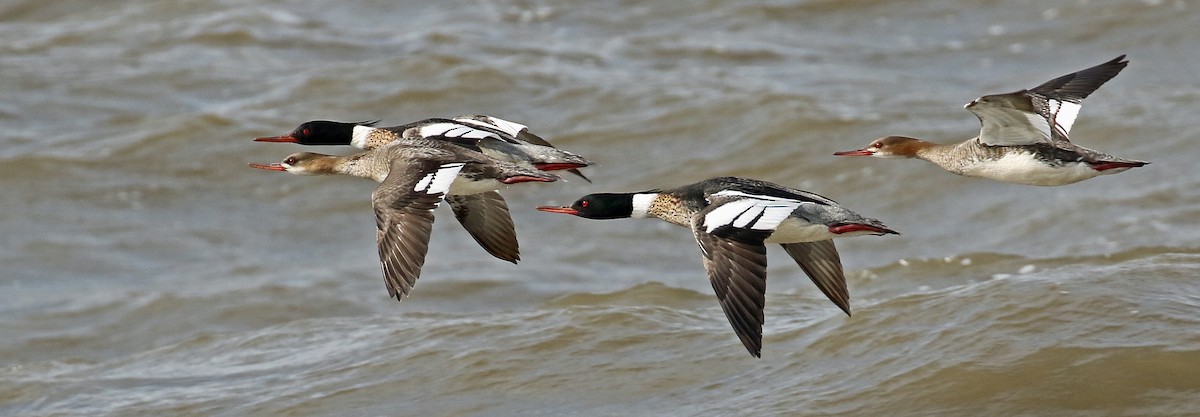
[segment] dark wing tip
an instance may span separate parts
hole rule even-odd
[[[823,241],[790,243],[780,245],[804,271],[822,293],[842,311],[850,316],[850,296],[839,255],[832,239]]]
[[[1127,55],[1123,54],[1113,59],[1098,65],[1053,79],[1028,91],[1050,98],[1078,102],[1087,97],[1101,86],[1116,76],[1128,65],[1129,61],[1125,59]]]
[[[761,357],[762,341],[762,320],[752,316],[752,313],[741,311],[744,306],[732,305],[724,301],[720,303],[723,309],[726,314],[727,320],[732,326],[736,335],[746,349],[748,353],[755,357]]]
[[[707,233],[703,225],[704,211],[693,217],[692,229],[703,254],[704,265],[717,298],[728,321],[739,339],[752,356],[761,357],[761,341],[764,316],[766,281],[766,249],[761,240],[752,242],[723,238]]]
[[[568,172],[580,177],[589,183],[592,183],[592,180],[584,175],[584,174],[577,169],[569,169]]]
[[[528,129],[523,129],[516,135],[516,139],[518,139],[530,143],[534,144],[548,147],[552,148],[556,148],[556,147],[543,138],[528,131]]]
[[[414,186],[422,177],[397,174],[403,171],[397,167],[404,164],[419,165],[420,172],[430,175],[449,165],[431,160],[417,160],[401,157],[392,161],[393,169],[372,195],[372,205],[375,212],[377,231],[377,242],[380,264],[390,295],[400,300],[409,294],[419,277],[426,258],[434,217],[433,212],[442,200],[443,192],[429,193],[428,187],[422,192],[414,190]]]
[[[519,244],[509,210],[503,197],[496,190],[483,193],[467,195],[449,195],[444,198],[455,213],[455,217],[464,228],[483,249],[495,258],[515,264],[520,260],[519,251]]]

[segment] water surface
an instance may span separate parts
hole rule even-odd
[[[1196,164],[1200,9],[1185,1],[722,1],[693,3],[492,0],[454,3],[354,1],[49,2],[17,0],[0,5],[0,122],[0,237],[0,415],[225,415],[686,416],[763,415],[1200,415],[1200,284],[1200,180]],[[250,142],[311,119],[407,121],[482,112],[526,124],[556,144],[600,162],[584,180],[513,187],[505,192],[521,237],[523,261],[517,267],[487,257],[441,209],[420,283],[404,304],[388,300],[377,265],[369,181],[346,178],[305,178],[248,169],[246,162],[274,162],[301,147]],[[771,247],[763,359],[747,356],[715,303],[689,231],[662,222],[591,222],[534,211],[536,205],[566,203],[588,192],[640,190],[679,185],[718,175],[755,177],[824,194],[904,234],[839,240],[855,316],[841,315],[782,252]],[[973,136],[979,122],[960,107],[981,94],[1015,91],[1110,59],[1128,53],[1130,67],[1088,99],[1071,135],[1080,144],[1153,165],[1064,187],[1037,188],[958,177],[916,161],[835,158],[831,152],[859,148],[880,135],[903,134],[947,142]]]

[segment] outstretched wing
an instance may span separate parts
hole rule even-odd
[[[766,283],[766,253],[763,241],[771,232],[749,230],[724,237],[708,232],[714,228],[705,222],[710,214],[721,205],[713,205],[692,217],[692,229],[703,255],[704,265],[723,311],[738,337],[752,356],[761,357],[761,338],[764,314]]]
[[[823,241],[780,244],[783,248],[805,272],[819,289],[836,305],[850,316],[849,294],[840,258],[832,239]]]
[[[495,257],[515,264],[519,259],[519,247],[514,225],[504,198],[496,190],[482,193],[466,195],[449,195],[444,198],[453,210],[457,219],[472,237],[490,254]]]
[[[392,163],[389,175],[373,193],[372,201],[377,223],[377,242],[381,265],[389,295],[400,300],[410,292],[420,274],[426,255],[434,217],[433,213],[458,173],[465,164],[460,162],[441,162],[403,158],[396,158]]]
[[[471,114],[455,117],[453,120],[457,122],[465,123],[490,129],[494,129],[502,132],[514,138],[519,137],[522,132],[528,132],[527,126],[517,123],[502,119],[496,117],[478,114]],[[548,143],[538,143],[539,145],[550,146]]]
[[[405,139],[425,139],[442,140],[469,146],[476,147],[478,142],[483,139],[505,140],[504,135],[492,130],[461,123],[457,121],[446,120],[422,124],[406,129],[403,134]]]
[[[983,96],[964,106],[979,117],[981,123],[980,142],[987,145],[1001,146],[1010,145],[1026,145],[1041,142],[1067,141],[1071,129],[1080,109],[1083,100],[1127,66],[1128,62],[1122,55],[1114,59],[1087,69],[1056,78],[1031,89],[1005,94]]]
[[[557,149],[556,147],[544,139],[530,132],[527,126],[492,116],[474,114],[455,117],[454,120],[458,122],[466,123],[486,128],[499,130],[515,139],[509,142],[516,144],[525,143]],[[576,168],[569,168],[567,171],[582,178],[589,183],[592,181]]]
[[[765,233],[763,240],[767,237],[801,205],[819,203],[815,201],[803,201],[790,198],[767,195],[752,194],[740,191],[726,190],[709,195],[710,206],[702,212],[704,216],[705,232],[719,236],[740,238]]]
[[[1101,86],[1114,77],[1128,65],[1124,54],[1107,62],[1078,72],[1062,76],[1031,89],[1029,93],[1033,107],[1041,116],[1047,120],[1052,129],[1052,134],[1061,139],[1066,140],[1081,107],[1081,102]]]

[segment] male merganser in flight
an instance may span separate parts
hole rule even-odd
[[[627,193],[604,193],[587,195],[566,207],[544,206],[537,210],[595,219],[641,218],[654,217],[674,224],[691,228],[704,257],[704,265],[722,308],[742,343],[753,356],[760,357],[766,285],[766,243],[779,243],[829,299],[849,315],[849,296],[839,256],[832,239],[846,236],[898,234],[877,220],[862,216],[820,195],[757,180],[734,177],[719,177],[672,189]]]
[[[1027,185],[1050,186],[1070,184],[1101,175],[1116,173],[1145,165],[1149,162],[1120,158],[1076,145],[1068,140],[1068,134],[1081,106],[1081,101],[1121,71],[1129,63],[1123,55],[1103,64],[1054,79],[1034,88],[1006,94],[985,95],[964,106],[980,119],[982,127],[978,136],[958,144],[937,144],[909,137],[889,136],[877,139],[866,148],[834,153],[840,156],[871,156],[889,158],[916,158],[926,160],[956,174]]]
[[[306,122],[287,135],[254,139],[265,142],[289,142],[307,145],[352,145],[372,151],[397,144],[408,146],[426,146],[466,152],[489,160],[489,154],[499,156],[498,160],[542,170],[561,169],[578,164],[559,164],[544,162],[541,169],[530,161],[558,161],[564,159],[585,163],[590,163],[573,154],[550,147],[533,144],[525,146],[526,151],[508,142],[518,142],[498,128],[481,127],[474,119],[468,122],[445,119],[429,119],[404,125],[388,128],[373,128],[374,121],[351,123],[324,121]],[[503,185],[490,176],[475,172],[476,165],[472,164],[462,171],[450,190],[450,197],[446,199],[456,214],[456,218],[489,253],[500,259],[515,263],[519,259],[514,227],[503,197],[494,191]],[[305,168],[288,170],[297,174],[341,174],[370,177],[361,173],[352,172],[349,162],[341,160],[331,172],[311,172]],[[497,125],[520,132],[517,124],[484,116],[459,116],[464,120],[471,117],[487,118]],[[491,151],[483,145],[508,152]],[[361,156],[350,156],[349,161]],[[490,229],[495,233],[482,233]],[[542,139],[528,133],[537,140]],[[387,171],[380,171],[385,177]]]
[[[375,127],[376,121],[357,122],[353,123],[320,120],[305,122],[286,135],[256,138],[255,141],[297,143],[303,145],[347,145],[368,150],[387,145],[396,141],[417,137],[449,140],[456,143],[459,138],[469,139],[466,145],[477,149],[491,157],[516,163],[525,163],[545,171],[566,170],[590,182],[578,169],[593,164],[581,156],[556,148],[544,139],[529,132],[527,126],[485,115],[463,115],[452,119],[432,118],[393,127]]]
[[[399,300],[408,294],[420,274],[428,247],[428,241],[434,217],[433,211],[444,197],[450,204],[460,222],[480,245],[495,257],[515,263],[519,259],[517,242],[513,225],[503,198],[494,190],[501,185],[532,181],[549,182],[558,179],[554,175],[508,162],[496,160],[478,152],[440,141],[426,140],[413,143],[406,142],[346,156],[335,156],[303,152],[290,155],[278,164],[249,164],[253,167],[302,175],[329,175],[340,174],[373,179],[381,184],[371,195],[377,223],[377,243],[382,267],[389,294]]]

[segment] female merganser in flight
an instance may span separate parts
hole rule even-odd
[[[430,138],[462,143],[459,139],[467,139],[465,145],[481,151],[491,157],[510,162],[528,164],[544,171],[566,170],[590,182],[578,169],[593,164],[579,155],[558,149],[542,138],[529,132],[527,126],[485,115],[463,115],[452,119],[432,118],[393,127],[375,127],[376,121],[357,122],[353,123],[320,120],[305,122],[286,135],[256,138],[255,141],[297,143],[303,145],[346,145],[369,150],[409,138]]]
[[[1121,71],[1129,63],[1123,55],[1103,64],[1054,79],[1034,88],[1006,94],[985,95],[964,106],[980,119],[982,127],[978,136],[958,144],[938,144],[904,136],[889,136],[874,140],[867,148],[834,153],[840,156],[871,156],[889,158],[916,158],[926,160],[956,174],[1027,185],[1050,186],[1070,184],[1101,175],[1112,174],[1148,164],[1148,162],[1120,158],[1076,145],[1068,140],[1068,133],[1081,107],[1081,101]]]
[[[704,265],[722,308],[740,340],[753,356],[760,357],[766,285],[766,243],[779,243],[829,299],[849,315],[849,296],[839,256],[832,239],[846,236],[898,234],[877,220],[862,216],[820,195],[757,180],[734,177],[718,177],[673,189],[626,193],[589,194],[566,207],[545,206],[537,210],[595,219],[641,218],[654,217],[674,224],[691,228],[704,257]]]
[[[554,175],[512,163],[496,160],[477,152],[441,141],[426,140],[414,143],[404,142],[348,156],[335,156],[304,152],[290,155],[278,164],[249,164],[253,167],[302,175],[329,175],[340,174],[373,179],[381,184],[371,195],[377,223],[377,242],[382,268],[389,294],[399,300],[408,294],[420,274],[428,247],[428,242],[434,217],[433,212],[443,198],[450,203],[458,219],[477,242],[493,256],[516,263],[519,252],[513,224],[503,198],[494,190],[502,185],[531,181],[550,182],[558,179]]]

